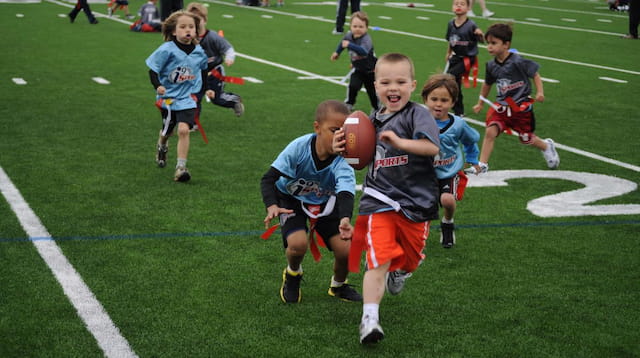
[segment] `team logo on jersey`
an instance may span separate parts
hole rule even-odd
[[[196,77],[190,67],[176,67],[168,76],[170,82],[173,83],[180,83],[188,81],[194,80],[197,78]]]
[[[331,195],[331,193],[323,190],[317,181],[310,180],[302,178],[300,178],[287,184],[287,191],[290,195],[295,196],[303,196],[315,193],[316,197],[320,197],[324,195]]]
[[[373,174],[375,178],[377,171],[381,168],[399,166],[408,164],[409,160],[408,155],[403,155],[390,157],[386,157],[386,150],[380,146],[377,146],[373,169]]]
[[[506,79],[498,79],[500,80],[496,81],[496,86],[498,93],[499,96],[505,96],[509,91],[520,88],[525,86],[525,82],[523,81],[518,81],[513,83],[512,84],[510,80]]]
[[[455,154],[449,158],[441,159],[440,152],[434,159],[434,166],[446,166],[451,164],[454,163],[457,157]]]
[[[469,45],[469,41],[461,40],[460,36],[457,34],[452,34],[449,38],[449,43],[451,47],[460,46],[467,46]]]

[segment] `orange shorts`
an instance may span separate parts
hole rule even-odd
[[[357,217],[354,234],[354,240],[360,239],[366,241],[366,257],[368,269],[372,269],[383,265],[391,261],[389,271],[400,269],[409,272],[414,272],[425,257],[423,252],[429,232],[429,222],[415,222],[408,219],[401,213],[393,211],[389,211],[368,215],[361,215]]]

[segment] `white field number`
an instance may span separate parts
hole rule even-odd
[[[509,179],[530,178],[558,179],[572,181],[583,184],[584,188],[549,195],[528,201],[527,208],[531,213],[540,217],[566,217],[620,215],[633,215],[640,214],[640,205],[632,204],[588,205],[594,202],[623,195],[633,191],[637,189],[637,183],[628,180],[606,175],[583,172],[540,170],[504,170],[502,171],[492,171],[479,175],[469,175],[468,187],[483,187],[506,186]]]

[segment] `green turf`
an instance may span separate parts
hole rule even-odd
[[[144,60],[162,42],[159,34],[130,33],[128,26],[99,16],[100,24],[90,26],[82,13],[73,25],[59,15],[71,10],[60,3],[0,4],[0,29],[8,38],[1,43],[0,90],[0,164],[139,357],[363,357],[640,357],[640,214],[543,218],[526,210],[530,200],[583,187],[570,180],[521,178],[510,180],[507,187],[470,187],[456,214],[458,244],[451,251],[440,248],[438,222],[433,222],[424,263],[398,297],[385,297],[380,311],[386,338],[376,347],[360,347],[357,338],[362,305],[340,302],[327,295],[332,263],[328,251],[319,264],[307,257],[301,305],[283,305],[277,295],[285,261],[278,233],[266,241],[259,239],[264,211],[259,192],[259,179],[282,148],[295,137],[311,131],[315,105],[326,99],[344,99],[345,87],[320,80],[299,80],[300,73],[248,58],[253,57],[323,76],[344,76],[350,68],[345,56],[335,63],[328,60],[340,38],[331,35],[335,6],[289,2],[282,8],[261,9],[235,6],[232,1],[210,3],[209,27],[223,29],[239,55],[227,75],[253,77],[264,82],[226,86],[243,97],[247,110],[241,119],[221,107],[206,106],[201,119],[211,142],[205,145],[197,133],[192,136],[189,166],[194,178],[187,185],[172,182],[176,140],[171,140],[168,168],[158,169],[152,159],[160,121]],[[635,100],[640,97],[637,42],[618,39],[627,30],[627,14],[609,12],[604,1],[535,1],[487,2],[497,16],[516,20],[513,46],[539,63],[541,76],[561,83],[545,83],[546,102],[536,105],[537,133],[562,144],[638,166],[640,118]],[[0,357],[101,357],[102,352],[21,227],[4,198],[0,202]],[[394,51],[406,53],[414,59],[419,89],[428,76],[444,68],[446,22],[451,18],[450,1],[436,1],[433,7],[390,7],[374,0],[364,7],[371,19],[371,33],[377,54]],[[507,136],[497,139],[490,170],[547,170],[541,155]],[[560,149],[562,171],[598,173],[640,183],[640,172]],[[598,201],[599,205],[640,203],[639,190]],[[480,89],[464,89],[468,113]],[[367,96],[362,92],[355,108],[369,111]],[[95,13],[106,14],[106,4],[91,4]],[[350,281],[360,289],[363,275],[353,274]],[[96,84],[91,77],[107,78],[111,85]],[[10,80],[23,77],[29,84],[20,87]],[[494,20],[475,19],[484,30]],[[490,60],[484,48],[480,49],[480,63]],[[608,77],[629,81],[621,84],[598,79]],[[131,1],[132,13],[140,7],[141,0]]]

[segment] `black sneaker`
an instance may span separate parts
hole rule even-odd
[[[362,302],[363,300],[362,296],[354,289],[352,285],[346,283],[339,287],[330,287],[327,293],[331,296],[337,297],[344,301],[351,302]]]
[[[168,148],[166,145],[162,145],[158,144],[157,148],[156,161],[159,167],[162,168],[166,166],[166,164]]]
[[[455,228],[453,223],[441,223],[441,227],[440,225],[441,231],[440,242],[444,248],[451,248],[455,243],[455,235],[454,230]]]
[[[280,291],[280,297],[284,303],[296,303],[300,302],[301,298],[300,283],[302,279],[303,273],[299,273],[294,275],[288,272],[286,267],[283,272],[283,280],[282,285]]]
[[[75,19],[75,15],[74,17],[70,12],[68,15],[70,22],[70,23],[74,23]]]
[[[186,182],[190,180],[191,176],[187,168],[181,166],[176,168],[175,176],[174,177],[174,181],[181,182]]]

